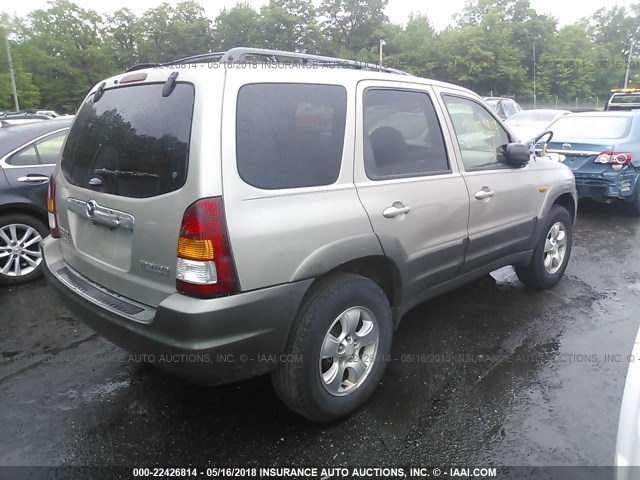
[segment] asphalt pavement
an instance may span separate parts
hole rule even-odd
[[[327,426],[314,425],[289,412],[276,397],[267,377],[219,387],[199,387],[138,361],[89,330],[60,303],[43,280],[23,286],[0,289],[0,465],[318,465],[470,464],[475,465],[612,465],[619,412],[628,360],[640,321],[640,220],[609,206],[585,203],[580,209],[571,261],[564,280],[552,290],[539,292],[523,288],[509,267],[414,309],[405,318],[394,336],[393,359],[372,401],[345,421]]]

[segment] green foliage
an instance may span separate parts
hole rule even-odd
[[[289,51],[317,51],[321,50],[322,37],[319,26],[316,20],[316,12],[312,2],[308,0],[270,0],[270,2],[261,9],[259,21],[263,25],[260,44],[267,48]]]
[[[8,26],[12,23],[5,14],[0,20],[2,27],[0,27],[0,64],[2,67],[0,70],[0,110],[12,110],[15,108],[12,84],[9,72],[9,65],[6,50],[5,38],[11,35],[13,29]],[[38,107],[40,102],[40,91],[33,81],[32,74],[26,70],[20,60],[17,62],[12,57],[14,69],[14,75],[20,108],[29,108]],[[10,41],[11,49],[15,48],[15,41]]]
[[[630,43],[640,32],[640,1],[629,8],[616,6],[600,9],[591,17],[559,29],[555,18],[536,13],[527,0],[468,0],[455,25],[440,32],[435,31],[426,15],[411,15],[405,26],[392,24],[384,13],[388,0],[323,0],[317,9],[312,0],[271,0],[258,11],[244,3],[225,9],[212,21],[197,0],[183,1],[173,6],[165,2],[139,16],[125,7],[107,16],[81,7],[69,0],[51,0],[47,8],[33,11],[23,19],[0,14],[0,39],[4,43],[5,32],[13,32],[11,44],[18,93],[22,108],[37,107],[73,112],[90,89],[99,81],[138,63],[155,63],[206,52],[226,50],[236,46],[248,46],[331,55],[378,63],[380,40],[384,40],[383,64],[420,75],[463,85],[485,95],[490,93],[532,97],[534,72],[536,77],[536,93],[539,99],[559,97],[564,100],[594,96],[605,98],[611,88],[623,84]],[[0,51],[0,109],[13,108],[13,99],[6,52],[3,47]],[[636,45],[631,80],[637,79],[640,45]]]
[[[320,15],[325,18],[321,26],[332,50],[337,51],[343,48],[345,52],[358,52],[362,50],[370,51],[378,47],[381,29],[388,20],[384,12],[387,5],[387,0],[323,0],[319,9]]]
[[[555,37],[549,52],[542,55],[539,62],[545,67],[541,70],[540,77],[549,95],[570,98],[578,97],[582,98],[590,96],[593,92],[593,80],[596,68],[596,61],[593,48],[589,40],[587,31],[581,25],[570,25],[562,28]]]
[[[254,46],[259,43],[261,37],[258,13],[248,4],[244,3],[240,3],[228,10],[224,9],[216,19],[214,27],[214,35],[216,50],[223,51],[233,47],[246,46]]]

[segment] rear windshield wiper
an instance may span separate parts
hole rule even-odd
[[[129,171],[123,170],[115,170],[104,168],[94,169],[94,175],[105,176],[122,176],[142,178],[159,178],[158,174],[149,173],[145,172]]]

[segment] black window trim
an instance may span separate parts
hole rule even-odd
[[[269,81],[258,81],[254,82],[244,83],[236,90],[235,101],[234,122],[233,129],[235,137],[234,148],[236,173],[241,181],[252,188],[266,192],[274,192],[278,194],[282,194],[282,192],[293,191],[294,193],[302,189],[321,190],[332,186],[339,185],[345,164],[344,160],[345,152],[345,144],[349,125],[347,121],[349,116],[349,90],[344,84],[317,82]],[[337,177],[332,183],[326,184],[307,186],[300,186],[277,188],[267,188],[258,186],[251,183],[244,178],[240,172],[237,155],[238,135],[238,103],[240,93],[244,87],[257,85],[293,85],[316,86],[330,86],[342,88],[345,94],[345,122],[340,161],[340,166]]]
[[[40,156],[35,144],[40,141],[45,139],[50,136],[66,131],[70,131],[70,127],[66,127],[44,134],[28,142],[13,150],[0,159],[0,167],[4,169],[25,168],[32,168],[48,166],[54,166],[57,164],[41,164],[41,163],[30,165],[13,165],[8,162],[13,156],[22,152],[30,147],[33,147],[38,158],[38,162],[40,162]]]
[[[441,176],[454,173],[451,167],[451,156],[448,149],[442,126],[436,107],[436,103],[428,91],[417,88],[407,88],[395,86],[375,86],[373,85],[365,88],[362,92],[362,136],[359,147],[362,154],[362,161],[365,174],[368,179],[374,181],[380,181],[402,179],[409,178],[428,177]],[[364,138],[365,133],[364,126],[364,117],[365,113],[364,102],[365,93],[370,90],[385,90],[405,92],[425,94],[432,105],[436,119],[440,128],[448,169],[428,172],[424,172],[401,174],[385,175],[379,176],[367,171],[367,167],[364,161]]]
[[[509,142],[507,143],[513,143],[514,140],[511,135],[508,129],[504,126],[503,122],[499,117],[496,112],[489,108],[480,101],[475,98],[455,93],[450,93],[445,91],[440,93],[445,112],[451,125],[453,137],[460,153],[462,155],[452,118],[446,103],[445,96],[454,97],[474,103],[481,107],[493,117],[497,121],[499,126],[503,129]],[[461,156],[460,158],[462,165],[461,173],[467,173],[486,172],[494,170],[519,170],[522,168],[508,164],[500,164],[500,167],[487,166],[469,170],[467,169]]]

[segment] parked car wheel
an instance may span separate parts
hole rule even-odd
[[[358,275],[341,273],[327,277],[317,285],[304,302],[294,323],[286,349],[287,355],[295,361],[281,362],[272,375],[274,388],[284,403],[290,408],[304,417],[317,422],[329,422],[345,416],[359,408],[373,393],[383,375],[391,348],[393,328],[391,309],[385,294],[376,283]]]
[[[542,289],[551,288],[559,282],[566,268],[570,257],[572,244],[572,231],[573,223],[569,214],[565,208],[555,205],[551,210],[546,219],[542,234],[536,244],[531,262],[525,266],[516,266],[517,277],[528,287]]]
[[[42,257],[40,247],[43,238],[49,234],[48,227],[40,220],[32,216],[24,214],[7,214],[0,217],[0,285],[11,285],[28,282],[37,278],[42,274]]]

